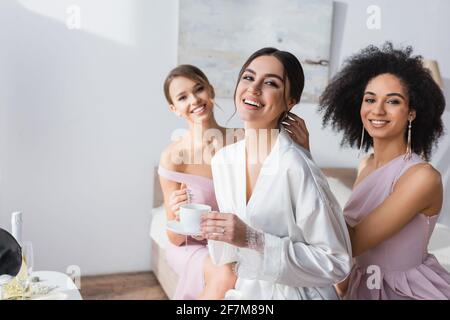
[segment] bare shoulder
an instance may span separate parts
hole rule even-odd
[[[421,163],[413,166],[406,171],[399,180],[398,183],[407,186],[405,185],[419,184],[423,187],[425,187],[431,191],[437,191],[442,189],[442,181],[440,172],[434,168],[431,164],[427,163]]]
[[[370,174],[370,164],[373,158],[372,154],[363,158],[360,162],[358,166],[356,179],[355,180],[353,186],[354,187],[360,183],[364,178]]]
[[[373,157],[372,158],[372,154],[365,156],[360,162],[358,166],[358,173],[357,171],[358,176],[367,168],[370,163]]]
[[[423,213],[426,215],[431,216],[439,213],[442,208],[443,196],[443,187],[440,173],[430,163],[421,163],[413,166],[406,171],[399,179],[394,187],[394,190],[398,191],[398,194],[409,195],[411,197],[411,202],[419,201],[422,206],[419,212]]]
[[[176,141],[178,142],[173,142],[170,144],[162,151],[159,164],[163,167],[168,170],[178,171],[179,168],[180,170],[180,165],[178,160],[179,156],[180,146],[181,148],[180,142]]]

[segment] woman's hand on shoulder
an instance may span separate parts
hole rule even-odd
[[[289,112],[286,116],[281,123],[285,129],[290,135],[294,142],[301,146],[306,150],[310,151],[309,137],[309,133],[304,120],[298,116],[293,113]]]

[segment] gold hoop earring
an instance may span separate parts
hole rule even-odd
[[[406,152],[404,158],[406,160],[410,160],[412,156],[412,149],[411,145],[412,145],[411,139],[411,135],[412,121],[413,120],[409,119],[408,129],[407,140],[407,145]]]

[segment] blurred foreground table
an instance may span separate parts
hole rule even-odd
[[[39,277],[39,284],[52,287],[56,285],[56,288],[47,294],[37,298],[37,300],[83,300],[78,288],[69,276],[63,273],[54,271],[37,271],[32,273],[31,277]]]

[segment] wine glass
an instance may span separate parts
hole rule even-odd
[[[34,256],[32,243],[29,241],[25,241],[24,243],[23,241],[22,251],[24,262],[26,266],[28,279],[29,278],[30,278],[33,271],[34,265]]]

